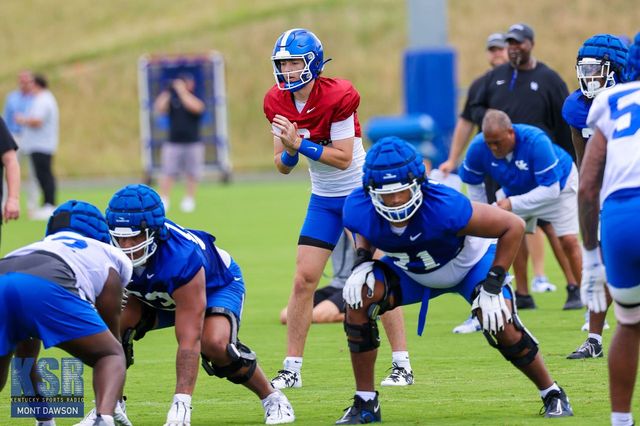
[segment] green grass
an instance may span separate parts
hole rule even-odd
[[[405,308],[408,345],[416,378],[415,386],[398,389],[380,388],[384,422],[390,424],[464,424],[497,425],[543,424],[538,412],[541,402],[534,386],[489,346],[481,335],[453,335],[450,330],[468,315],[468,307],[461,297],[446,295],[431,302],[424,336],[416,336],[418,305]],[[270,378],[280,367],[285,354],[286,330],[278,321],[279,310],[286,304],[293,274],[297,233],[303,219],[309,190],[308,182],[279,176],[259,183],[239,183],[229,186],[203,185],[196,214],[185,215],[173,210],[169,216],[182,225],[208,230],[215,235],[220,246],[230,252],[243,268],[247,287],[247,298],[240,336],[258,355],[262,367]],[[523,321],[541,342],[541,351],[552,375],[569,394],[577,417],[558,421],[567,425],[608,424],[609,414],[606,359],[571,362],[564,357],[582,342],[587,334],[579,331],[584,319],[581,311],[563,312],[564,292],[561,285],[558,292],[536,296],[538,310],[522,312]],[[312,325],[305,354],[304,388],[287,391],[301,425],[332,424],[350,402],[354,387],[344,333],[340,324]],[[128,372],[126,392],[129,398],[128,412],[135,425],[157,425],[163,423],[174,389],[175,338],[172,329],[150,333],[135,346],[136,364]],[[206,375],[200,371],[193,402],[193,426],[217,424],[262,424],[262,410],[257,398],[244,388]],[[23,220],[3,226],[3,254],[42,236],[45,223]],[[103,208],[117,186],[107,188],[66,190],[60,199],[74,197],[89,200]],[[0,392],[0,425],[30,425],[32,421],[9,418],[9,388]],[[391,360],[389,343],[383,338],[376,371],[377,383],[383,378]],[[561,274],[549,252],[546,269],[553,282],[562,284]],[[90,372],[86,369],[87,407],[91,408]],[[68,419],[57,421],[61,426],[74,424]],[[45,353],[54,357],[62,354],[54,349]],[[605,331],[605,346],[609,341],[612,331]],[[180,199],[179,191],[172,200],[176,206]]]

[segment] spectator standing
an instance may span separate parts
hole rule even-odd
[[[205,146],[200,137],[200,119],[205,110],[205,103],[195,95],[195,79],[191,74],[183,73],[173,80],[169,89],[163,91],[156,99],[154,106],[155,113],[168,114],[169,120],[169,139],[163,144],[161,153],[162,169],[162,174],[160,182],[160,192],[165,208],[169,208],[170,193],[176,179],[183,173],[186,177],[186,193],[179,208],[184,212],[189,213],[195,210],[195,200],[198,181],[200,180],[204,166]]]
[[[5,99],[4,112],[4,118],[6,125],[14,140],[20,149],[18,152],[18,158],[22,167],[27,170],[27,186],[28,196],[27,205],[30,210],[34,209],[38,206],[39,193],[32,167],[29,166],[30,159],[27,151],[23,149],[21,142],[23,127],[16,122],[16,116],[25,114],[30,106],[33,98],[31,87],[33,84],[33,74],[29,71],[25,70],[18,73],[18,88],[10,92]]]
[[[56,199],[56,181],[52,167],[53,157],[58,148],[59,140],[59,111],[55,97],[48,88],[48,82],[43,75],[36,74],[31,85],[32,102],[25,114],[15,114],[15,121],[23,127],[21,142],[25,151],[29,153],[31,159],[31,163],[44,198],[42,207],[31,212],[31,218],[37,220],[48,220],[55,209]]]
[[[20,189],[20,167],[18,161],[16,152],[18,148],[16,143],[2,118],[0,118],[0,176],[3,176],[3,168],[6,169],[5,180],[6,178],[7,195],[3,209],[0,210],[0,243],[1,241],[1,231],[2,219],[6,222],[13,219],[18,219],[20,212],[20,205],[19,201]],[[2,199],[4,186],[0,186],[0,199]]]

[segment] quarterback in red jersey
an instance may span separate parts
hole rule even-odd
[[[342,208],[347,195],[360,184],[363,163],[365,155],[357,113],[360,96],[349,80],[320,77],[325,63],[323,48],[319,39],[311,31],[297,28],[285,31],[276,41],[271,59],[276,83],[265,95],[264,112],[272,127],[275,166],[281,174],[289,174],[299,161],[300,153],[308,159],[312,188],[307,214],[299,236],[294,283],[287,310],[287,335],[288,349],[283,368],[271,382],[277,388],[301,387],[302,383],[300,372],[305,341],[312,320],[313,294],[322,276],[326,263],[343,231]],[[408,368],[401,370],[408,375],[412,374],[406,352],[402,315],[399,311],[399,323],[395,320],[392,334],[402,342],[391,347],[401,349]]]

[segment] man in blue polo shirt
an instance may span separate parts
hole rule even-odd
[[[551,223],[561,242],[562,248],[568,258],[577,283],[567,282],[568,295],[567,304],[580,304],[579,284],[581,277],[582,260],[578,237],[577,196],[578,174],[570,156],[558,146],[553,144],[545,132],[536,127],[523,124],[513,124],[505,112],[489,109],[482,122],[483,132],[477,135],[470,145],[460,172],[461,179],[468,184],[469,197],[475,201],[486,201],[483,183],[485,176],[490,176],[503,187],[496,194],[498,206],[518,215],[527,221],[527,230],[533,232],[537,218]],[[526,253],[522,246],[513,264],[518,293],[527,294],[527,274]]]

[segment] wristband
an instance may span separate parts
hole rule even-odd
[[[500,266],[493,266],[489,271],[486,278],[483,283],[482,288],[489,293],[496,295],[501,292],[502,286],[506,276],[506,272],[504,268]]]
[[[306,139],[301,139],[300,145],[298,149],[298,152],[307,157],[315,161],[319,160],[323,151],[323,146],[314,143]]]
[[[589,250],[583,247],[583,263],[589,265],[595,265],[600,264],[602,263],[600,254],[600,250],[599,247]]]
[[[286,150],[284,150],[281,155],[281,163],[286,166],[289,167],[293,167],[297,164],[299,160],[299,155],[297,151],[295,155],[291,156]]]
[[[356,256],[352,270],[354,269],[361,264],[365,262],[370,261],[373,259],[373,255],[370,250],[363,248],[357,248],[356,252]]]

